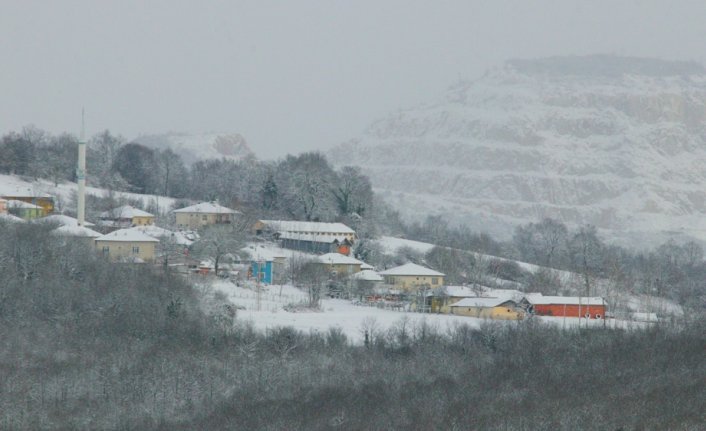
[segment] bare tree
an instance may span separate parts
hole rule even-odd
[[[200,232],[200,238],[191,246],[194,254],[203,258],[210,258],[214,260],[214,269],[215,275],[218,275],[219,267],[223,258],[229,254],[241,255],[246,253],[242,250],[250,230],[251,220],[244,218],[237,218],[232,224],[206,226]]]
[[[290,258],[289,267],[289,273],[292,281],[295,286],[306,289],[308,294],[309,306],[313,308],[318,308],[323,291],[329,280],[330,276],[328,269],[316,259],[300,257]]]
[[[373,199],[373,195],[372,186],[369,179],[361,173],[360,168],[356,167],[346,166],[341,169],[337,175],[337,184],[333,186],[332,191],[335,198],[339,213],[344,216],[354,213],[360,216],[365,215],[367,209],[372,205]]]
[[[604,246],[597,233],[595,226],[589,225],[581,227],[573,236],[569,245],[569,249],[572,260],[572,264],[575,271],[581,274],[583,281],[586,296],[589,297],[591,293],[591,282],[594,277],[598,275],[602,265],[602,251]]]

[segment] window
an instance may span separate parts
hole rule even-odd
[[[109,254],[109,246],[103,246],[102,250],[103,254]]]
[[[132,249],[132,253],[135,254],[139,254],[139,246],[133,246]]]
[[[439,281],[437,277],[433,277],[432,280],[432,284],[436,285],[436,283],[437,285]]]
[[[207,215],[202,215],[202,219],[203,221],[207,221]]]

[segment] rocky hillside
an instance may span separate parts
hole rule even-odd
[[[340,145],[329,154],[333,163],[361,165],[380,192],[409,215],[444,214],[475,227],[508,236],[512,225],[550,215],[569,224],[592,223],[620,238],[644,238],[644,234],[685,234],[706,238],[706,71],[699,64],[607,56],[589,56],[510,61],[475,81],[458,83],[436,101],[394,113],[372,124],[362,137]]]
[[[209,159],[218,159],[223,158],[237,160],[254,155],[243,135],[237,134],[221,134],[217,133],[197,134],[176,133],[171,132],[157,135],[144,135],[136,138],[135,142],[151,147],[160,149],[169,148],[181,155],[185,162],[190,164],[200,160]]]

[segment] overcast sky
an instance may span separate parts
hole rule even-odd
[[[529,58],[554,55],[608,53],[706,62],[706,1],[641,0],[609,1],[530,0],[512,1],[362,1],[144,1],[52,1],[0,0],[0,134],[32,124],[55,133],[66,131],[79,133],[81,107],[85,105],[88,134],[108,129],[129,139],[143,133],[219,131],[242,133],[260,158],[272,158],[291,152],[327,148],[360,135],[369,124],[389,112],[434,98],[459,79],[472,79],[508,58]]]

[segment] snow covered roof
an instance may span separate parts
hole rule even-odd
[[[235,214],[240,212],[220,205],[214,202],[203,202],[198,204],[193,205],[183,208],[172,211],[175,213],[191,213],[214,214]]]
[[[264,220],[263,220],[260,220],[265,224],[274,230],[282,232],[320,233],[333,234],[355,234],[354,230],[344,224],[340,223],[311,222],[299,221]]]
[[[53,214],[48,216],[37,219],[34,221],[40,222],[55,223],[59,224],[63,226],[78,226],[78,222],[76,218],[60,214]],[[84,221],[84,226],[94,226],[94,224],[86,221]]]
[[[412,263],[408,263],[403,265],[380,272],[381,275],[402,276],[444,276],[445,274],[441,273],[425,267]]]
[[[8,213],[0,213],[0,220],[5,221],[14,222],[18,222],[22,223],[26,222],[25,220],[21,218]]]
[[[574,297],[552,296],[545,296],[533,293],[525,296],[525,297],[530,304],[537,305],[550,305],[554,304],[565,305],[602,305],[606,303],[602,297]]]
[[[159,240],[140,231],[131,229],[120,229],[105,235],[96,238],[96,241],[123,242],[159,242]]]
[[[371,265],[364,262],[361,265],[361,270],[373,270],[375,269],[374,266]]]
[[[140,217],[154,217],[154,215],[145,211],[135,208],[129,205],[125,205],[112,210],[101,213],[100,217],[107,219],[129,218]]]
[[[5,184],[1,191],[2,197],[7,198],[13,197],[32,198],[53,198],[53,196],[49,194],[44,193],[40,193],[29,190],[20,183],[14,185],[10,184],[9,185]],[[9,177],[6,174],[5,177]]]
[[[353,274],[352,277],[353,279],[367,281],[373,281],[377,282],[379,281],[383,281],[383,277],[375,271],[369,270],[363,270]]]
[[[467,307],[490,308],[495,307],[507,302],[515,302],[510,299],[506,298],[486,298],[465,298],[451,305],[451,307]]]
[[[17,200],[9,199],[11,200],[7,200],[7,207],[10,208],[35,209],[42,209],[42,207],[40,206],[25,202]]]
[[[323,263],[327,264],[346,265],[361,265],[363,262],[355,258],[338,253],[329,253],[319,256],[319,260]]]
[[[143,225],[124,229],[129,231],[132,230],[137,231],[157,239],[166,238],[173,240],[176,244],[189,246],[195,241],[189,239],[184,232],[174,232],[155,225]]]
[[[247,251],[253,261],[264,261],[266,262],[273,261],[278,258],[285,258],[286,256],[282,253],[276,251],[268,247],[260,246],[251,244],[242,249]]]
[[[58,235],[96,238],[102,236],[102,234],[86,227],[63,225],[53,230],[52,232]]]
[[[303,233],[283,232],[280,232],[279,238],[299,241],[303,241],[325,243],[333,243],[335,242],[342,243],[349,238],[347,236],[339,235],[315,234]]]

